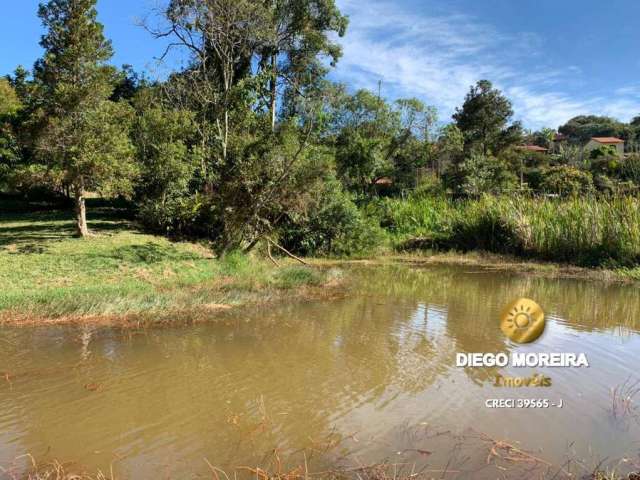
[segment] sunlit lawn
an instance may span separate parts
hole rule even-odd
[[[74,238],[73,213],[64,211],[9,214],[0,214],[0,310],[55,316],[71,314],[115,314],[173,309],[230,300],[230,290],[252,291],[266,287],[287,288],[318,281],[315,275],[292,266],[276,270],[264,262],[238,255],[231,255],[223,261],[216,260],[209,245],[190,242],[173,242],[163,237],[143,233],[132,222],[118,218],[117,211],[94,209],[89,216],[89,227],[95,235],[88,239]]]

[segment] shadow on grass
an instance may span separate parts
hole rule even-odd
[[[147,264],[156,263],[167,260],[172,261],[180,261],[197,260],[202,258],[195,253],[180,251],[176,249],[171,245],[163,245],[149,242],[142,245],[132,245],[116,248],[109,257],[125,262],[132,263],[143,263]]]
[[[25,203],[22,211],[18,211],[14,201],[10,210],[3,208],[4,204],[0,199],[0,247],[9,247],[10,253],[43,253],[50,242],[57,242],[75,237],[75,222],[73,210],[59,210],[52,206],[35,210],[32,205]],[[111,205],[103,200],[89,200],[87,206],[89,227],[92,232],[99,235],[116,233],[125,230],[131,231],[136,230],[131,222],[132,216],[130,212],[118,206]]]

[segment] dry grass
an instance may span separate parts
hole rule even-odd
[[[112,471],[107,475],[102,472],[92,473],[83,472],[81,468],[69,463],[61,463],[55,460],[50,462],[42,463],[38,463],[34,457],[30,454],[26,454],[18,457],[13,462],[17,465],[7,468],[0,467],[0,471],[3,477],[9,480],[117,480]],[[17,466],[24,461],[27,463],[25,467]]]
[[[355,434],[344,436],[330,435],[318,441],[311,439],[311,446],[287,456],[277,448],[272,449],[259,466],[239,465],[234,468],[223,469],[204,458],[204,464],[212,480],[419,480],[448,479],[486,479],[519,480],[526,479],[551,480],[640,480],[640,475],[638,462],[625,458],[615,461],[589,461],[568,453],[564,462],[555,464],[515,442],[494,438],[484,433],[472,430],[459,434],[454,434],[447,430],[440,431],[421,426],[409,428],[406,434],[416,442],[416,447],[393,453],[390,457],[409,453],[413,456],[397,462],[386,460],[376,463],[364,464],[344,445],[347,440],[358,440]],[[115,476],[113,464],[108,474],[101,472],[90,474],[77,464],[54,461],[37,463],[31,455],[25,455],[15,460],[17,465],[1,470],[8,480],[124,480],[128,477]],[[265,409],[262,422],[266,426],[270,421]],[[432,461],[432,455],[441,454],[439,462]],[[312,464],[329,466],[317,471]],[[249,435],[260,434],[262,430],[257,427]],[[186,478],[182,476],[165,478]],[[22,467],[17,466],[22,459]]]
[[[631,376],[623,383],[611,389],[611,414],[614,420],[620,422],[624,422],[629,419],[639,419],[638,415],[637,406],[635,402],[637,396],[640,392],[640,380],[631,381]]]

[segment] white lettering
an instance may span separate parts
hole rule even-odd
[[[504,367],[510,365],[514,367],[573,367],[578,368],[585,367],[589,367],[588,359],[585,353],[561,353],[557,352],[547,353],[512,353],[510,356],[505,353],[497,353],[499,354],[473,352],[475,353],[456,353],[456,367]]]

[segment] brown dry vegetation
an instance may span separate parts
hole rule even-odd
[[[450,479],[487,479],[516,480],[528,479],[547,480],[639,480],[640,458],[623,458],[613,461],[578,458],[569,450],[561,464],[555,464],[547,460],[539,453],[530,451],[515,442],[495,438],[472,429],[456,435],[448,430],[439,430],[424,426],[407,429],[406,434],[416,441],[416,447],[395,452],[391,456],[401,456],[401,461],[384,460],[378,463],[363,464],[356,455],[340,453],[345,440],[355,438],[356,434],[338,439],[332,437],[312,442],[311,447],[297,453],[302,461],[291,461],[276,447],[267,455],[263,464],[259,466],[239,465],[233,468],[221,469],[204,457],[202,466],[207,472],[206,478],[217,480],[245,479],[258,480],[415,480]],[[90,473],[78,463],[54,461],[38,461],[28,454],[17,458],[13,464],[0,469],[8,480],[115,480],[128,478],[116,474],[117,467],[112,463],[107,473],[101,471]],[[320,458],[326,467],[316,470],[311,465]],[[440,453],[438,461],[431,460]]]

